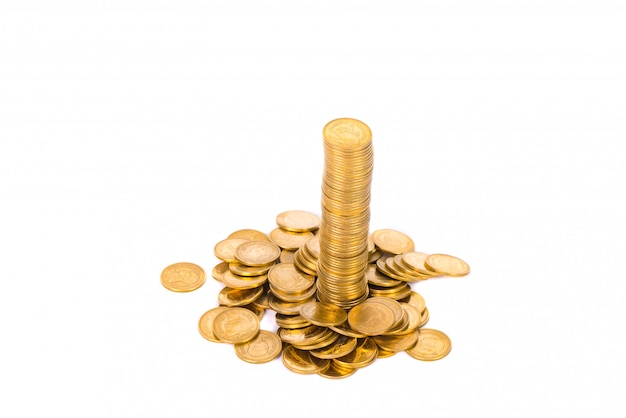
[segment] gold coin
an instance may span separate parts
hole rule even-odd
[[[170,265],[163,270],[160,277],[161,284],[167,289],[176,292],[189,292],[197,289],[205,283],[206,278],[206,274],[200,266],[192,263],[183,262]]]
[[[406,350],[413,347],[418,341],[419,332],[417,330],[404,335],[394,336],[377,336],[371,337],[377,345],[378,347],[388,351],[394,351],[396,352]]]
[[[298,374],[313,374],[318,373],[327,369],[330,367],[330,360],[320,359],[309,355],[309,351],[300,350],[290,345],[287,345],[283,352],[282,361],[286,368]]]
[[[228,263],[233,263],[238,262],[235,256],[235,252],[238,246],[244,243],[250,241],[246,239],[234,238],[230,239],[226,239],[218,242],[214,248],[214,255],[221,260]]]
[[[414,249],[414,243],[411,238],[401,232],[389,229],[383,229],[372,232],[372,238],[376,246],[384,252],[390,253],[395,255],[413,251]]]
[[[383,297],[372,297],[368,299],[363,303],[366,304],[373,303],[382,304],[388,307],[392,310],[394,318],[394,328],[402,322],[405,315],[405,312],[400,303],[395,300],[389,298]]]
[[[245,343],[235,344],[234,348],[237,356],[244,361],[255,364],[266,363],[278,357],[282,350],[282,341],[276,334],[265,330],[260,330],[257,336],[251,340]]]
[[[347,317],[346,311],[334,305],[321,302],[310,302],[300,306],[300,314],[308,321],[315,325],[329,327],[329,326],[338,325],[346,321]]]
[[[336,149],[355,150],[359,150],[371,145],[372,134],[370,128],[364,123],[358,120],[350,118],[338,118],[326,124],[323,130],[323,137],[327,145]]]
[[[310,351],[310,354],[316,357],[324,359],[331,359],[345,356],[355,349],[357,344],[357,338],[340,335],[336,341],[331,345],[318,349]]]
[[[268,283],[266,283],[263,288],[260,296],[251,303],[258,308],[260,308],[266,310],[266,309],[270,309],[269,304],[269,288],[267,284]]]
[[[206,339],[213,342],[221,342],[215,335],[213,331],[213,324],[216,316],[228,308],[226,307],[218,307],[210,310],[204,313],[201,317],[198,324],[199,331],[202,336]]]
[[[404,263],[408,268],[419,274],[430,276],[433,276],[437,274],[430,270],[425,267],[425,260],[429,255],[424,253],[418,252],[409,252],[400,255]]]
[[[314,296],[308,299],[302,301],[296,302],[288,302],[282,300],[274,294],[270,292],[268,299],[268,303],[271,309],[278,313],[288,315],[292,315],[299,314],[299,310],[302,305],[308,302],[316,300]]]
[[[268,280],[272,286],[282,292],[289,294],[296,294],[304,292],[311,288],[315,283],[315,278],[316,277],[304,274],[296,269],[294,264],[288,263],[281,263],[273,266],[268,273]]]
[[[325,378],[332,379],[341,379],[346,378],[353,375],[358,370],[355,368],[343,367],[335,363],[334,360],[330,360],[330,366],[328,369],[318,372],[317,374]]]
[[[421,315],[426,308],[426,303],[423,297],[418,293],[414,291],[412,291],[408,297],[404,302],[409,303],[407,304],[411,305],[416,308]]]
[[[242,290],[225,287],[218,293],[218,300],[220,304],[230,307],[242,306],[250,304],[260,297],[264,291],[264,287],[260,287]]]
[[[223,262],[221,262],[214,267],[212,271],[212,276],[216,281],[221,282],[222,282],[223,274],[227,271],[229,270],[229,263]]]
[[[392,335],[400,335],[407,334],[418,329],[421,325],[422,317],[420,313],[415,307],[406,303],[399,303],[405,311],[405,316],[407,320],[407,325],[404,330],[393,333]]]
[[[257,305],[256,306],[254,302],[253,303],[246,305],[245,305],[241,307],[249,310],[255,314],[259,319],[259,321],[260,321],[264,318],[265,309]]]
[[[345,323],[335,326],[328,327],[339,334],[350,337],[359,338],[366,338],[367,336],[356,331],[350,328],[350,327],[347,321]]]
[[[292,232],[287,231],[281,228],[276,228],[270,232],[270,240],[281,248],[285,250],[296,250],[314,236],[312,232],[304,232],[300,233]]]
[[[267,273],[273,264],[273,263],[265,266],[257,267],[248,266],[243,264],[237,263],[228,263],[228,269],[233,273],[240,276],[244,276],[248,277],[257,276],[263,275]]]
[[[281,263],[294,263],[294,255],[296,251],[290,250],[283,250],[282,249],[281,254],[279,259]]]
[[[292,210],[290,211],[283,212],[277,215],[276,222],[280,227],[288,231],[297,232],[303,232],[312,231],[318,229],[321,223],[321,219],[316,215],[309,212],[298,210]]]
[[[402,283],[401,285],[390,288],[384,288],[373,285],[369,285],[369,292],[372,297],[380,296],[390,298],[395,300],[399,300],[404,298],[410,295],[411,291],[410,286],[406,283]]]
[[[288,329],[295,329],[308,327],[313,324],[310,323],[300,315],[286,315],[277,313],[275,317],[276,324],[281,328]]]
[[[421,329],[417,344],[413,348],[406,350],[407,354],[416,359],[426,361],[431,361],[438,360],[446,356],[451,351],[451,342],[448,336],[443,332],[433,329]]]
[[[347,355],[339,358],[331,360],[342,367],[351,368],[362,368],[373,363],[377,356],[378,350],[377,346],[371,338],[366,338],[357,340],[357,347]]]
[[[469,274],[470,268],[466,262],[456,257],[444,254],[431,254],[426,259],[424,263],[427,269],[439,274],[455,277],[460,277]]]
[[[286,293],[274,287],[271,283],[269,286],[272,293],[278,298],[285,302],[290,302],[295,303],[302,302],[306,302],[310,301],[315,294],[317,290],[315,286],[312,286],[307,290],[300,293]]]
[[[253,267],[263,267],[276,261],[280,257],[281,249],[276,245],[267,241],[248,241],[238,246],[235,252],[235,258],[241,263]]]
[[[263,232],[252,229],[244,229],[233,232],[227,238],[237,238],[249,240],[254,241],[269,241],[269,238]]]
[[[419,327],[421,328],[425,325],[426,325],[429,320],[429,313],[428,308],[425,308],[423,312],[421,314],[421,321]]]
[[[385,350],[379,347],[378,349],[377,358],[377,359],[388,358],[393,356],[398,353],[395,351],[391,351]]]
[[[398,280],[390,278],[379,272],[375,265],[369,265],[367,270],[365,276],[369,284],[372,284],[381,287],[392,287],[397,286],[403,284],[403,281]]]
[[[394,313],[391,308],[381,303],[363,303],[352,308],[348,314],[348,322],[351,328],[364,335],[379,335],[392,328],[395,323],[394,317]]]
[[[334,343],[341,336],[326,327],[326,333],[316,341],[303,344],[294,344],[294,347],[305,350],[309,350],[309,351],[322,348],[322,347],[326,347]]]
[[[294,345],[305,345],[315,343],[324,339],[329,335],[328,328],[312,325],[311,326],[297,329],[279,329],[278,332],[279,337],[286,343]]]
[[[221,341],[234,344],[247,342],[253,339],[259,332],[260,326],[258,317],[254,313],[247,309],[243,308],[229,308],[219,314],[214,318],[213,329],[214,335]]]
[[[254,276],[248,277],[235,275],[231,271],[227,271],[223,276],[223,283],[228,287],[236,289],[251,289],[256,288],[262,286],[267,280],[267,275]]]

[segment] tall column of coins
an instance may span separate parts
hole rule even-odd
[[[354,307],[366,299],[368,295],[367,281],[365,277],[368,261],[368,240],[370,213],[370,193],[373,168],[373,156],[372,135],[368,126],[355,119],[344,118],[331,121],[324,128],[323,133],[325,157],[325,163],[322,184],[322,220],[319,236],[319,255],[317,268],[318,278],[317,284],[319,300],[347,309]]]

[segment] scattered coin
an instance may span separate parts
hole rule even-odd
[[[419,360],[428,361],[438,360],[446,356],[451,351],[451,343],[449,337],[443,332],[433,329],[421,329],[417,344],[412,348],[405,351],[412,357]]]
[[[203,314],[200,319],[198,325],[200,334],[206,339],[213,342],[221,342],[215,335],[213,331],[213,324],[216,316],[227,309],[227,307],[218,307],[210,310]]]
[[[282,350],[282,342],[276,334],[265,330],[260,330],[257,336],[251,340],[245,343],[235,344],[235,354],[241,359],[247,362],[255,364],[266,363],[278,357]]]
[[[263,232],[252,229],[243,229],[234,232],[229,235],[228,238],[237,238],[255,241],[269,241],[269,238]]]
[[[277,215],[276,222],[280,227],[288,231],[295,232],[307,232],[317,230],[321,223],[321,219],[316,215],[309,212],[298,210],[293,210],[284,212]]]
[[[291,250],[295,251],[302,245],[315,236],[310,232],[302,232],[300,233],[287,231],[281,228],[276,228],[269,233],[270,240],[281,248],[285,250]]]
[[[376,245],[381,251],[393,254],[395,255],[413,251],[414,249],[414,243],[410,237],[401,232],[390,229],[380,229],[372,233],[372,237]]]
[[[205,283],[206,278],[206,274],[200,266],[192,263],[183,262],[171,265],[165,268],[161,274],[161,284],[167,289],[176,292],[189,292],[197,289]]]
[[[244,308],[228,308],[217,315],[214,320],[213,325],[213,334],[221,341],[234,344],[247,342],[253,339],[259,332],[260,326],[258,317],[250,311]]]
[[[246,239],[233,238],[220,241],[214,248],[214,252],[215,256],[225,262],[229,263],[233,263],[238,262],[235,257],[235,253],[238,246],[244,243],[250,241]]]
[[[469,274],[470,270],[469,265],[464,261],[456,257],[444,254],[430,254],[424,262],[426,268],[436,273],[448,276],[459,277]]]
[[[237,261],[248,266],[255,267],[265,266],[276,261],[280,257],[281,249],[276,245],[267,241],[248,241],[237,246],[235,253],[235,257]]]

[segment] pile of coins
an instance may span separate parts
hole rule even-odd
[[[382,228],[369,235],[369,205],[373,158],[370,129],[362,122],[351,119],[331,121],[324,129],[325,165],[322,189],[322,219],[310,212],[298,210],[282,212],[276,218],[277,227],[268,234],[252,229],[237,230],[214,246],[214,255],[222,261],[213,268],[212,277],[226,286],[218,293],[219,306],[209,310],[199,320],[199,333],[209,341],[234,344],[236,355],[248,363],[266,363],[281,355],[286,368],[300,374],[316,374],[333,379],[347,377],[378,359],[392,356],[401,351],[416,359],[430,361],[445,357],[451,349],[450,339],[441,331],[423,328],[430,316],[423,297],[412,289],[412,283],[443,276],[461,277],[470,273],[467,263],[451,255],[416,253],[413,240],[402,232]],[[183,292],[195,290],[205,282],[206,275],[201,267],[191,263],[178,263],[166,268],[161,275],[161,283],[169,290]],[[260,322],[267,310],[275,311],[276,332],[260,329]]]

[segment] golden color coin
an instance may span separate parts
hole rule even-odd
[[[372,133],[369,127],[364,123],[356,119],[348,118],[340,118],[331,121],[324,126],[323,131],[323,136],[327,144],[333,148],[351,150],[360,150],[371,144],[372,137]]]
[[[310,275],[304,274],[296,269],[294,264],[288,263],[281,263],[273,266],[268,273],[268,280],[272,286],[282,292],[289,294],[296,294],[304,292],[311,288],[315,283],[315,277]]]
[[[249,241],[246,239],[233,238],[219,241],[214,248],[214,255],[221,260],[228,263],[233,263],[238,262],[235,256],[235,252],[239,245]]]
[[[269,241],[267,235],[262,232],[252,229],[243,229],[234,232],[229,235],[228,238],[237,238],[256,241]]]
[[[347,317],[346,311],[334,305],[321,302],[310,302],[300,306],[300,315],[310,322],[315,325],[327,327],[341,324],[346,321]]]
[[[431,361],[438,360],[446,356],[451,351],[451,342],[448,336],[443,332],[433,329],[421,329],[417,344],[413,348],[406,350],[407,354],[416,359],[426,361]]]
[[[227,271],[223,276],[223,283],[228,287],[236,289],[251,289],[263,286],[264,283],[267,282],[267,275],[254,276],[248,277],[235,275],[231,271]]]
[[[362,334],[370,336],[379,335],[392,328],[395,323],[394,317],[394,313],[391,308],[381,303],[372,302],[374,303],[364,303],[352,308],[348,314],[348,322],[351,328]]]
[[[171,265],[167,267],[162,271],[160,279],[163,286],[169,290],[176,292],[189,292],[197,289],[205,283],[206,278],[206,274],[200,266],[192,263],[183,262]]]
[[[255,364],[266,363],[278,357],[282,350],[282,342],[276,334],[265,330],[260,330],[257,336],[253,339],[245,343],[235,344],[234,348],[237,356],[244,361]]]
[[[412,291],[408,297],[404,300],[403,301],[416,308],[421,315],[426,308],[426,303],[423,297],[418,293],[414,291]]]
[[[324,359],[331,359],[345,356],[351,352],[356,348],[357,342],[357,338],[340,335],[336,341],[331,345],[318,349],[309,351],[312,356]]]
[[[322,220],[316,215],[309,212],[298,210],[293,210],[284,212],[277,215],[276,222],[280,227],[288,231],[297,232],[302,232],[313,231],[319,228]]]
[[[280,263],[294,263],[294,256],[296,251],[290,250],[283,250],[282,249],[281,254],[279,259]]]
[[[355,368],[344,367],[339,365],[332,360],[330,362],[330,366],[328,369],[318,372],[317,374],[325,378],[332,379],[341,379],[346,378],[353,375],[358,370]]]
[[[360,368],[365,367],[374,362],[377,356],[378,350],[377,346],[371,338],[357,340],[357,345],[355,349],[347,355],[339,358],[333,359],[333,362],[347,368]]]
[[[258,333],[260,328],[259,319],[254,313],[247,309],[243,308],[228,308],[217,315],[214,320],[213,325],[213,331],[215,336],[221,341],[234,344],[247,342],[253,339]]]
[[[299,233],[287,231],[281,228],[276,228],[270,232],[270,240],[281,248],[287,250],[297,250],[309,240],[314,237],[313,233],[309,232],[303,232]]]
[[[466,262],[456,257],[444,254],[430,254],[424,262],[426,268],[436,273],[448,276],[459,277],[469,274],[470,268]]]
[[[210,310],[204,313],[201,317],[198,324],[199,331],[202,336],[206,339],[213,342],[221,342],[215,335],[213,331],[213,324],[216,316],[228,308],[226,307],[218,307]]]
[[[401,232],[389,229],[380,229],[372,233],[372,238],[377,247],[384,252],[390,253],[395,255],[413,251],[414,249],[414,243],[411,238]]]
[[[240,276],[244,276],[248,277],[257,276],[263,275],[267,273],[273,264],[268,265],[259,267],[253,267],[238,263],[228,263],[228,269],[233,273]]]
[[[258,299],[266,289],[264,287],[260,287],[248,289],[244,289],[244,290],[225,287],[218,293],[218,300],[221,305],[232,307],[248,305]]]
[[[388,351],[394,351],[396,352],[406,350],[413,347],[418,341],[419,331],[416,330],[404,335],[392,336],[377,336],[371,337],[377,345],[378,347]]]
[[[425,260],[429,255],[424,253],[418,252],[409,252],[401,254],[401,258],[406,266],[413,271],[419,274],[431,276],[435,275],[435,273],[425,267]]]
[[[317,357],[310,356],[308,351],[300,350],[290,345],[287,345],[283,352],[282,361],[286,368],[298,374],[313,374],[321,372],[328,369],[330,366],[330,360],[315,358]]]
[[[212,271],[212,276],[216,281],[221,282],[222,282],[224,273],[229,270],[229,263],[223,262],[221,262],[214,267]]]
[[[281,249],[276,245],[267,241],[250,241],[243,243],[236,248],[235,257],[239,262],[248,266],[255,267],[267,266],[267,265],[276,261],[280,257]]]

